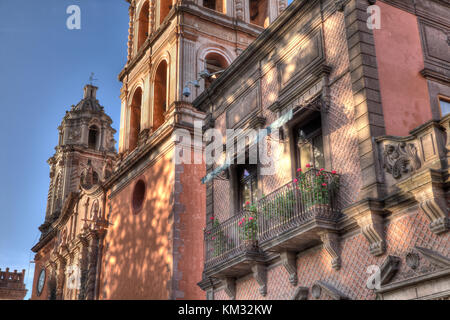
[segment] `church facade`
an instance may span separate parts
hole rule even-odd
[[[414,1],[320,0],[295,0],[287,7],[287,0],[131,0],[127,63],[118,77],[122,84],[119,141],[117,152],[110,120],[96,98],[96,86],[86,85],[83,99],[67,113],[58,129],[60,138],[54,157],[49,158],[50,180],[48,203],[39,241],[32,249],[36,254],[32,299],[340,299],[447,298],[450,294],[449,222],[450,62],[448,57],[449,5],[441,0]],[[174,162],[181,155],[202,153],[207,143],[201,137],[212,128],[224,135],[229,129],[259,130],[269,127],[272,131],[267,140],[269,154],[277,156],[272,174],[263,175],[264,165],[234,162],[222,169],[220,164]],[[192,145],[174,134],[181,131],[202,141]],[[265,146],[247,143],[244,156]],[[380,277],[368,283],[372,273]]]

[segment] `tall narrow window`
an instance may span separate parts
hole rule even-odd
[[[93,149],[97,149],[98,133],[98,129],[96,126],[92,126],[89,128],[88,143],[89,148]]]
[[[228,63],[226,59],[221,55],[213,52],[206,55],[205,60],[205,66],[206,68],[209,72],[211,74],[221,71],[228,67]],[[217,75],[213,75],[212,77],[208,78],[205,79],[205,88],[208,88],[213,81],[217,78]]]
[[[247,202],[251,203],[255,203],[257,200],[257,190],[258,186],[257,179],[257,165],[243,165],[238,167],[237,171],[238,177],[238,200],[240,208],[243,208]]]
[[[160,0],[160,24],[162,24],[164,20],[170,11],[172,7],[172,0]]]
[[[442,117],[443,117],[450,113],[450,99],[448,99],[440,98],[439,100],[441,112]]]
[[[167,83],[168,85],[167,76],[168,75],[167,71],[168,65],[164,59],[159,65],[156,72],[154,84],[154,98],[153,121],[153,130],[158,129],[164,122],[164,114],[167,110]]]
[[[250,14],[250,23],[258,25],[265,28],[269,26],[268,4],[268,0],[249,0]]]
[[[307,163],[317,168],[323,168],[325,164],[323,149],[323,141],[321,127],[321,120],[320,115],[313,119],[313,120],[306,124],[298,126],[294,129],[294,133],[296,140],[296,160],[297,168],[301,168],[304,170],[306,169]]]
[[[149,28],[149,5],[148,1],[146,1],[141,10],[139,15],[138,26],[138,44],[137,48],[139,49],[144,43],[148,36]]]
[[[130,120],[129,143],[129,147],[130,151],[136,148],[140,131],[141,115],[142,92],[141,88],[138,88],[134,94],[130,108]]]

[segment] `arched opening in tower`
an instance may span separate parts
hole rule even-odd
[[[89,128],[88,143],[89,148],[93,149],[97,149],[97,145],[99,133],[98,127],[94,125]]]
[[[131,115],[130,116],[130,122],[129,143],[129,147],[130,151],[136,148],[140,131],[141,115],[142,93],[142,89],[138,88],[134,94],[130,108]]]
[[[137,48],[140,49],[142,45],[143,45],[149,34],[149,3],[150,2],[146,1],[141,9],[139,16],[138,25],[139,30],[138,31],[138,44]]]
[[[164,20],[170,11],[172,7],[172,0],[160,0],[160,24],[162,24]]]
[[[221,71],[227,68],[228,67],[228,63],[226,59],[221,55],[217,53],[213,52],[206,54],[205,61],[205,67],[211,75],[219,71]],[[205,88],[208,88],[211,84],[218,76],[218,74],[216,74],[211,77],[205,79]]]
[[[269,26],[269,19],[268,0],[248,0],[250,1],[249,5],[250,9],[250,23],[261,26],[261,27],[266,28]]]
[[[167,91],[168,79],[167,74],[168,64],[164,59],[159,65],[156,72],[154,83],[154,97],[153,120],[153,130],[157,130],[164,122],[164,114],[167,110]]]

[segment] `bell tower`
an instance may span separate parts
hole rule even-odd
[[[139,135],[146,135],[157,130],[165,120],[164,114],[177,103],[193,101],[222,72],[287,6],[287,0],[126,0],[130,3],[129,11],[128,62],[118,78],[123,82],[121,98],[122,102],[119,150],[120,154],[130,152],[138,145]],[[185,87],[189,94],[182,95]]]
[[[47,161],[50,166],[50,183],[44,224],[40,226],[43,238],[47,233],[51,225],[60,215],[65,200],[71,192],[77,192],[83,181],[83,173],[92,171],[92,178],[94,184],[106,178],[112,171],[112,165],[116,155],[114,135],[115,131],[111,126],[112,120],[104,111],[104,107],[100,105],[96,97],[97,87],[89,84],[84,87],[83,99],[76,105],[72,105],[71,110],[67,111],[58,129],[59,133],[59,139],[58,144],[55,148],[55,154]]]

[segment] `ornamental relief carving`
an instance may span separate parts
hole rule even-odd
[[[383,167],[385,168],[386,172],[391,174],[395,179],[400,179],[404,175],[413,173],[418,170],[421,166],[421,161],[418,155],[417,148],[414,143],[410,143],[401,142],[397,144],[389,144],[385,145],[383,156]]]

